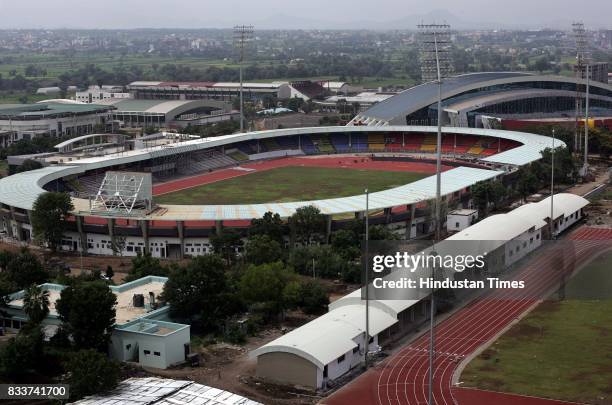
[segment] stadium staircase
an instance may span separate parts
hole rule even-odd
[[[240,162],[249,161],[249,159],[248,155],[239,150],[236,150],[226,154],[234,160]]]
[[[335,133],[330,135],[330,139],[331,143],[335,150],[339,153],[346,153],[350,152],[350,150],[348,140],[348,135],[344,134]]]

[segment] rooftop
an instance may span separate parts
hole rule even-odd
[[[16,105],[14,104],[0,105],[0,119],[32,119],[49,118],[73,114],[88,114],[104,112],[113,108],[107,105],[66,103],[56,102],[48,102],[43,103]]]
[[[149,377],[151,378],[130,378],[120,383],[116,388],[109,392],[85,398],[74,403],[81,405],[118,405],[122,404],[153,405],[201,404],[212,405],[262,405],[259,403],[230,392],[189,381]]]

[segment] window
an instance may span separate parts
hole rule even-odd
[[[530,239],[530,244],[532,244],[534,239],[533,238],[532,236]]]
[[[537,240],[541,239],[540,238],[540,234],[537,234],[536,237]]]
[[[456,223],[455,227],[458,228],[459,228],[460,225],[459,222],[456,222]]]
[[[131,348],[131,344],[127,344],[126,346],[126,350],[130,350]]]
[[[144,354],[146,355],[150,355],[150,351],[148,350],[144,350]]]
[[[358,344],[354,349],[353,347],[353,351],[351,352],[356,353],[360,350],[360,345]]]
[[[523,248],[526,248],[527,244],[527,242],[523,242]]]
[[[337,363],[339,364],[345,360],[345,356],[344,354],[342,355],[337,359]]]
[[[156,356],[160,356],[160,352],[155,351],[154,354]]]

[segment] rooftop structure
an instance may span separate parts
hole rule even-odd
[[[175,405],[179,404],[210,405],[261,405],[261,404],[230,392],[189,381],[151,377],[147,378],[131,378],[123,381],[114,389],[109,392],[85,398],[74,403],[80,405],[114,405],[125,404],[148,405]]]
[[[489,116],[545,118],[565,113],[573,116],[577,87],[583,98],[585,79],[546,75],[538,75],[516,72],[486,72],[460,75],[447,78],[442,82],[443,118],[443,125],[467,127],[483,127],[482,116]],[[427,82],[404,91],[373,106],[355,117],[349,125],[362,125],[377,126],[413,124],[435,125],[437,121],[437,82]],[[591,85],[591,105],[599,108],[602,115],[609,115],[612,111],[612,86],[594,81]],[[458,105],[462,108],[452,108]]]

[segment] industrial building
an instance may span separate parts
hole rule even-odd
[[[146,367],[165,368],[184,361],[189,353],[190,335],[190,326],[171,322],[168,317],[169,307],[158,299],[167,280],[165,277],[148,276],[117,286],[112,285],[108,287],[117,297],[116,313],[116,323],[112,333],[109,354],[117,360],[135,362]],[[23,309],[23,298],[25,293],[23,290],[7,296],[7,306],[0,322],[4,328],[16,332],[29,320]],[[53,336],[61,322],[55,306],[66,286],[46,282],[40,286],[49,295],[49,313],[43,323],[44,331],[47,337]]]
[[[341,377],[353,368],[362,364],[365,354],[366,339],[368,343],[368,352],[377,352],[386,340],[413,331],[426,319],[429,311],[427,299],[369,300],[369,325],[370,335],[366,338],[365,315],[365,305],[361,291],[357,290],[329,304],[329,312],[306,324],[251,352],[251,356],[257,359],[257,375],[261,378],[275,382],[319,389]],[[548,237],[547,230],[550,219],[550,197],[538,203],[527,204],[506,214],[493,215],[445,240],[450,242],[476,241],[474,253],[490,257],[501,257],[502,269],[506,269],[541,246],[543,237]],[[554,198],[554,234],[562,233],[584,217],[583,208],[589,203],[585,198],[571,194],[556,194]]]
[[[55,137],[76,136],[90,134],[101,129],[112,130],[112,111],[114,107],[109,105],[85,104],[70,102],[49,101],[34,104],[0,105],[0,147],[5,147],[14,142],[24,139],[28,140],[41,136]]]
[[[569,77],[512,72],[486,72],[460,75],[444,79],[442,83],[442,125],[457,127],[472,127],[497,128],[496,123],[505,120],[575,117],[576,97],[585,98],[586,80]],[[354,117],[349,125],[359,126],[414,125],[437,125],[437,112],[438,86],[436,82],[427,82],[404,91],[375,105]],[[590,117],[612,117],[612,86],[606,83],[590,81]]]

